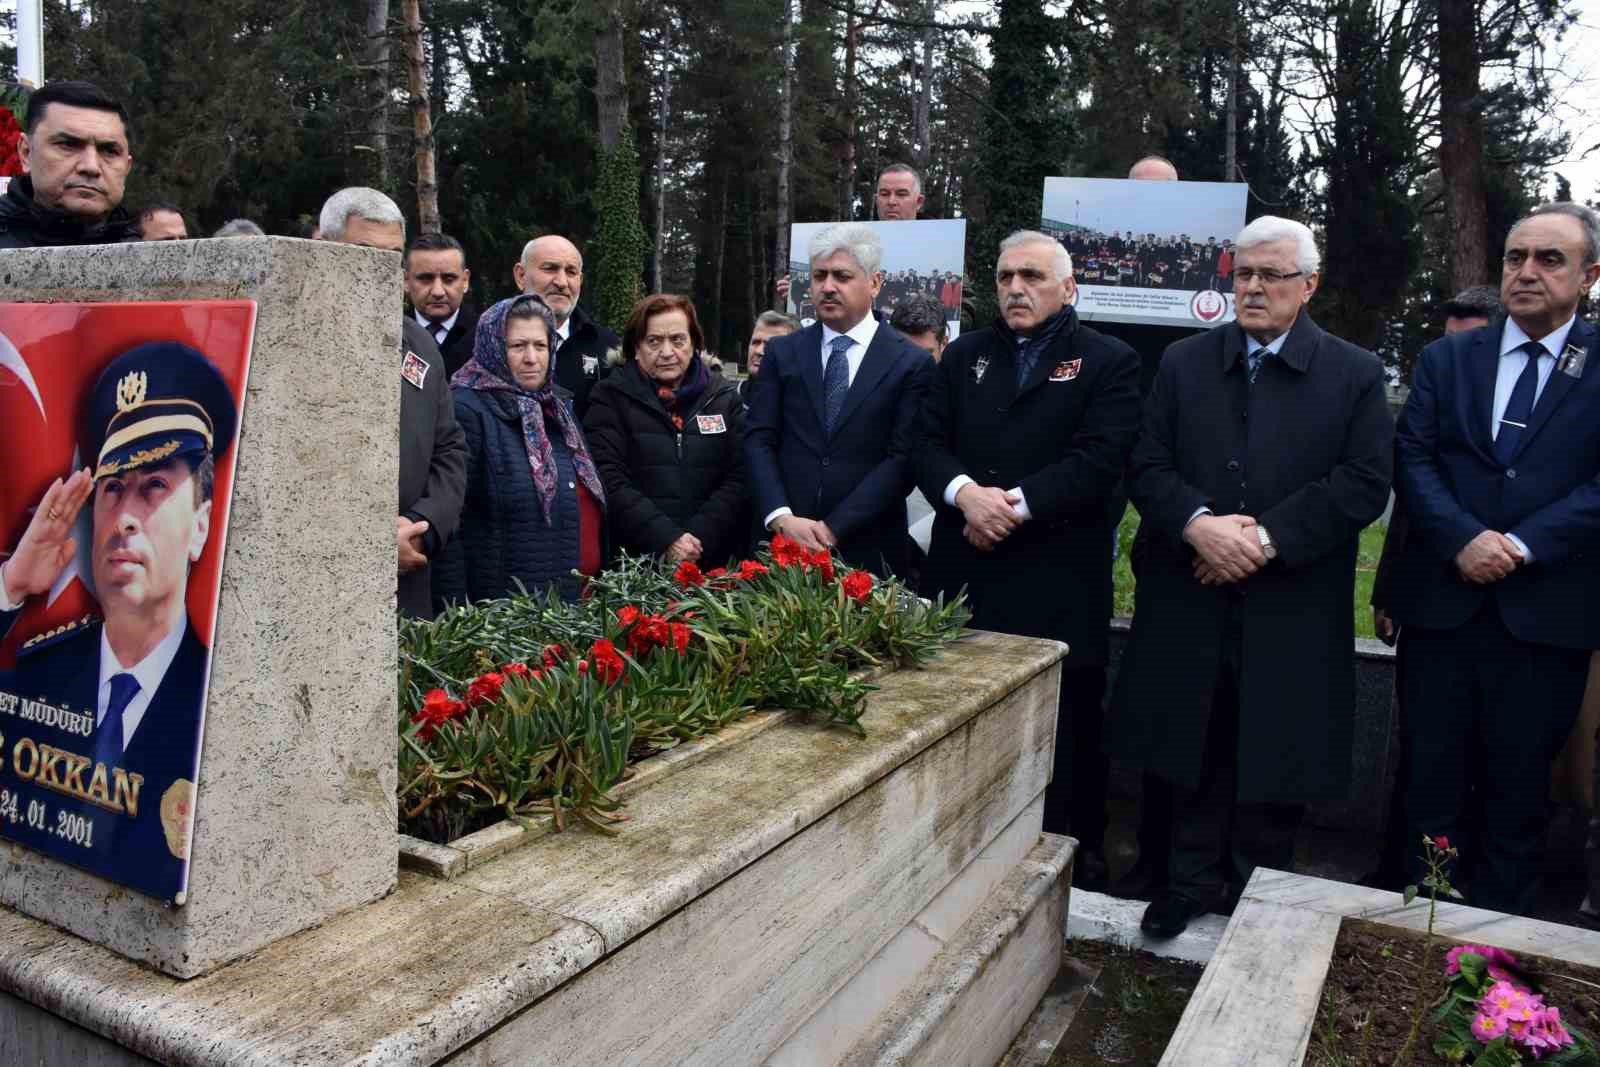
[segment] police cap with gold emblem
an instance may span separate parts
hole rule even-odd
[[[205,454],[220,455],[232,442],[238,414],[231,391],[214,364],[201,352],[177,342],[157,342],[138,345],[115,359],[100,376],[91,393],[85,428],[85,456],[94,456],[94,480],[162,464],[181,456],[198,463]]]

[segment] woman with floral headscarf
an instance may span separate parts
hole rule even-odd
[[[519,583],[537,596],[554,587],[563,599],[575,600],[582,590],[576,572],[597,574],[604,561],[605,493],[567,392],[554,385],[550,371],[557,330],[553,313],[538,295],[525,294],[498,302],[479,318],[472,357],[451,379],[457,420],[466,435],[469,454],[466,497],[458,530],[435,565],[434,594],[440,604],[515,595]]]

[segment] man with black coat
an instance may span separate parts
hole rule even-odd
[[[13,178],[0,202],[0,249],[118,243],[139,239],[134,220],[122,206],[126,181],[132,165],[127,128],[129,119],[123,105],[91,82],[67,81],[48,83],[30,95],[18,151],[24,174]]]
[[[1145,408],[1143,430],[1130,462],[1130,494],[1143,519],[1132,553],[1137,602],[1130,641],[1119,675],[1111,735],[1113,754],[1138,761],[1173,785],[1176,795],[1169,888],[1148,906],[1141,926],[1150,937],[1176,937],[1192,918],[1221,904],[1230,872],[1238,891],[1257,866],[1292,869],[1296,830],[1307,802],[1345,798],[1350,782],[1354,697],[1354,570],[1360,532],[1386,507],[1391,476],[1393,431],[1378,357],[1322,331],[1303,309],[1317,288],[1320,259],[1310,230],[1298,222],[1263,215],[1241,230],[1233,279],[1238,320],[1168,348]]]
[[[1043,233],[1021,230],[1002,241],[996,274],[1001,317],[993,326],[964,334],[945,348],[926,407],[927,438],[916,463],[919,486],[929,501],[938,501],[923,585],[926,592],[951,597],[965,587],[977,628],[1056,639],[1070,645],[1061,681],[1053,777],[1045,797],[1044,830],[1079,838],[1078,881],[1104,885],[1107,766],[1102,744],[1109,621],[1112,611],[1111,545],[1115,524],[1107,508],[1139,429],[1138,356],[1129,346],[1081,325],[1069,303],[1075,294],[1070,258],[1061,245]]]
[[[417,617],[432,617],[431,561],[437,558],[458,524],[466,489],[467,448],[464,434],[456,420],[443,360],[432,337],[408,315],[403,317],[398,358],[401,396],[399,438],[399,508],[395,522],[398,564],[397,607],[401,613]],[[388,196],[371,188],[353,187],[338,191],[324,204],[319,219],[320,239],[395,252],[404,251],[404,216]]]
[[[866,223],[841,223],[819,231],[810,244],[811,290],[819,321],[810,327],[767,342],[746,424],[745,459],[754,515],[767,534],[781,533],[808,549],[835,547],[848,563],[883,575],[904,573],[908,564],[905,501],[912,484],[911,461],[918,442],[922,406],[934,365],[930,357],[876,317],[871,309],[883,282],[881,239]]]
[[[407,297],[415,320],[434,340],[444,360],[446,377],[450,377],[472,357],[478,314],[464,304],[472,275],[465,263],[464,249],[454,237],[440,233],[426,233],[415,236],[407,248],[403,262]]]
[[[579,305],[583,278],[582,254],[572,241],[551,233],[528,242],[513,272],[519,290],[540,295],[557,317],[558,333],[553,368],[555,382],[572,393],[574,411],[580,422],[587,413],[590,393],[595,384],[608,370],[608,354],[620,349],[620,340],[614,332],[591,319]]]

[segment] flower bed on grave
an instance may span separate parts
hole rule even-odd
[[[859,734],[866,696],[875,687],[859,676],[860,668],[915,666],[956,636],[970,616],[963,604],[921,601],[895,582],[878,582],[866,571],[848,571],[827,552],[809,552],[779,536],[768,550],[734,568],[703,571],[691,562],[672,569],[651,560],[628,559],[590,581],[586,598],[575,604],[528,595],[449,608],[435,620],[402,623],[399,662],[399,830],[425,840],[443,843],[505,818],[526,826],[545,816],[559,830],[574,818],[606,833],[624,816],[611,793],[632,763],[736,722],[761,707],[784,707]]]

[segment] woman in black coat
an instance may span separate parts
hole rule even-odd
[[[611,532],[614,545],[637,555],[658,555],[671,564],[690,560],[706,568],[720,566],[743,551],[747,523],[742,464],[743,411],[735,384],[709,372],[702,354],[704,339],[692,303],[682,295],[654,294],[637,303],[623,332],[622,366],[595,385],[584,423],[610,503]]]
[[[479,318],[472,357],[451,379],[456,415],[468,445],[467,488],[459,528],[437,562],[433,585],[437,604],[516,595],[518,584],[539,595],[553,586],[565,600],[576,600],[581,588],[576,572],[595,575],[604,563],[605,491],[566,391],[554,385],[549,371],[556,326],[553,313],[539,296],[527,294],[498,302]]]

